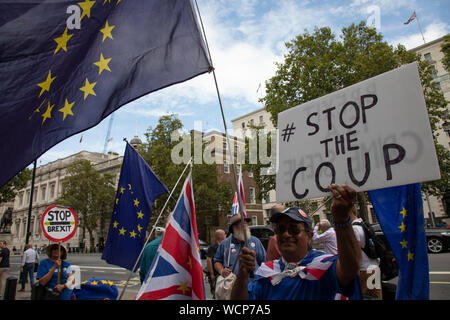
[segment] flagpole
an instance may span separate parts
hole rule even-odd
[[[419,20],[417,13],[416,12],[416,17],[419,29],[421,33],[423,41],[424,41],[424,44],[426,44],[426,43],[422,30]]]
[[[241,209],[240,211],[244,211],[244,205],[240,191],[240,186],[239,188],[234,161],[234,157],[232,153],[230,140],[229,137],[223,107],[219,90],[216,76],[214,68],[212,70],[217,94],[220,108],[227,142],[228,148],[228,153],[230,158],[234,181],[238,195],[239,205]],[[203,34],[206,46],[211,63],[212,63],[212,59],[204,27],[200,12],[198,5],[197,0],[195,2]],[[247,233],[243,231],[244,237],[245,247],[248,247],[248,240]],[[240,213],[242,226],[245,224],[243,213]]]
[[[135,269],[142,255],[144,250],[150,239],[153,232],[156,228],[156,226],[169,201],[172,197],[172,195],[181,179],[183,176],[186,170],[191,163],[192,161],[192,156],[189,161],[186,165],[184,169],[170,193],[169,196],[166,201],[155,222],[148,237],[147,237],[146,241],[143,246],[137,259],[136,260],[135,264],[131,270],[128,278],[118,300],[121,300],[125,291],[126,291],[127,287],[132,275],[133,275]]]

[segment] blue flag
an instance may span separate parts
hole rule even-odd
[[[199,29],[191,0],[51,0],[0,0],[0,136],[2,140],[0,147],[1,168],[0,173],[0,187],[42,154],[62,140],[92,127],[123,105],[146,94],[189,79],[212,70]]]
[[[136,262],[144,243],[147,227],[151,216],[152,202],[160,195],[168,190],[138,153],[127,143],[119,181],[117,193],[107,239],[104,250],[101,258],[111,264],[117,265],[125,268],[131,270]]]
[[[369,191],[370,197],[382,229],[396,257],[399,268],[398,284],[396,295],[396,299],[400,300],[411,299],[429,299],[429,273],[428,256],[426,242],[422,196],[420,184],[414,184]]]

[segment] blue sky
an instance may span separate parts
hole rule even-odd
[[[329,26],[335,34],[339,34],[341,28],[362,20],[376,23],[377,29],[383,34],[386,41],[393,45],[401,43],[408,49],[424,44],[416,20],[408,25],[403,24],[416,10],[426,42],[431,41],[450,32],[450,0],[390,0],[317,1],[280,0],[198,0],[215,69],[228,126],[231,130],[231,120],[262,107],[258,100],[264,93],[264,82],[274,75],[276,69],[275,62],[282,62],[286,51],[284,43],[307,30],[312,32],[315,27]],[[112,141],[107,144],[107,151],[117,152],[122,155],[125,149],[124,136],[130,141],[136,133],[144,140],[144,133],[150,126],[154,127],[160,116],[171,113],[177,113],[187,130],[194,129],[194,121],[201,121],[202,129],[206,131],[214,129],[224,132],[216,91],[212,74],[206,74],[188,81],[151,94],[124,106],[115,112],[111,130]],[[111,115],[93,128],[69,138],[55,146],[40,157],[38,163],[42,165],[84,150],[98,152],[103,150],[108,126]],[[83,134],[83,142],[79,142]]]

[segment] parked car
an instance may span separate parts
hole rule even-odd
[[[445,251],[450,248],[450,230],[445,228],[427,228],[425,229],[428,252],[431,253],[440,253]],[[386,242],[387,242],[381,229],[380,224],[374,224],[370,226],[372,226],[377,235],[382,236]]]
[[[252,235],[259,239],[263,245],[266,251],[267,249],[268,243],[270,238],[275,234],[271,227],[266,225],[254,225],[256,226],[251,226],[249,227]]]
[[[200,239],[199,238],[199,243],[200,255],[201,259],[206,259],[206,256],[209,245],[204,241]]]

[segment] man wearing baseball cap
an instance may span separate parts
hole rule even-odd
[[[333,201],[331,209],[337,239],[338,255],[333,255],[311,248],[312,236],[312,223],[310,217],[299,207],[290,207],[273,215],[270,220],[275,224],[278,247],[282,255],[280,259],[265,262],[256,270],[254,262],[254,253],[244,247],[239,257],[239,268],[237,276],[231,295],[231,299],[286,300],[357,299],[361,297],[358,276],[361,258],[361,249],[352,229],[350,212],[356,199],[356,190],[346,185],[337,185],[328,186],[333,195]],[[248,283],[248,272],[255,271],[255,281]]]

